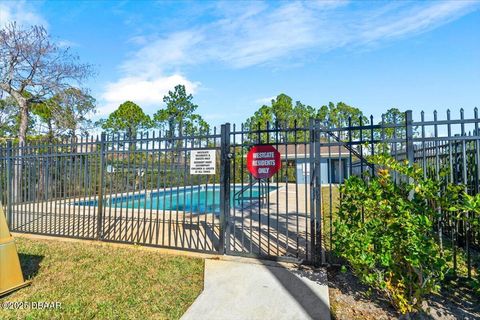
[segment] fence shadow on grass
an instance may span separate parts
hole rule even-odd
[[[38,273],[40,269],[40,264],[44,257],[45,256],[38,255],[19,253],[19,258],[24,278],[28,280],[29,280],[35,277]]]

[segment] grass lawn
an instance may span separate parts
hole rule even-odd
[[[61,308],[50,310],[7,310],[0,308],[0,319],[145,319],[178,319],[193,302],[203,289],[204,260],[177,256],[163,255],[159,253],[134,247],[130,248],[84,242],[70,242],[47,240],[32,240],[18,237],[16,240],[24,275],[33,282],[31,286],[22,289],[0,299],[0,306],[5,302],[19,301],[36,302],[61,302]]]
[[[329,186],[323,186],[321,192],[322,197],[323,215],[322,219],[323,227],[323,237],[324,245],[327,250],[332,250],[331,243],[331,234],[333,231],[333,222],[337,219],[337,215],[340,198],[339,187],[336,185]]]

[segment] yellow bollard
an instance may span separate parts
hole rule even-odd
[[[14,240],[9,231],[3,209],[0,203],[0,296],[10,293],[13,291],[29,285],[31,281],[24,281],[22,272]]]

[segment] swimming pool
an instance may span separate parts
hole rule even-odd
[[[201,214],[206,213],[220,213],[220,186],[215,187],[211,186],[207,187],[203,186],[189,186],[185,187],[174,188],[163,191],[154,191],[140,194],[119,196],[110,198],[106,200],[104,205],[109,207],[143,209],[183,211],[187,213]],[[241,207],[247,202],[257,201],[259,196],[264,195],[277,189],[277,187],[273,186],[260,188],[257,186],[250,187],[234,200],[235,193],[241,190],[242,186],[231,186],[231,195],[230,202],[232,206]],[[88,206],[98,206],[98,200],[92,200],[90,201],[79,201],[74,203],[75,205]]]

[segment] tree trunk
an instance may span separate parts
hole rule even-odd
[[[183,164],[183,151],[181,150],[183,147],[183,122],[181,119],[179,122],[179,138],[177,146],[178,146],[177,153],[178,151],[178,162],[181,167]]]
[[[76,154],[78,149],[78,142],[79,142],[76,136],[76,134],[75,130],[71,130],[69,134],[70,138],[70,140],[72,144],[71,152],[74,154]],[[76,155],[75,157],[77,157]]]
[[[135,151],[136,147],[136,140],[135,142],[136,136],[136,130],[132,129],[133,128],[128,128],[127,131],[127,138],[129,141],[129,146],[128,148],[129,152]]]
[[[29,114],[28,103],[26,99],[21,96],[18,97],[14,96],[16,100],[19,105],[20,110],[20,114],[19,135],[19,144],[21,145],[25,145],[26,141],[26,137],[28,128],[28,120]]]
[[[21,191],[18,184],[22,176],[22,165],[23,161],[22,157],[24,153],[23,149],[21,147],[25,146],[26,142],[26,138],[28,127],[28,116],[29,118],[28,101],[20,94],[16,92],[12,94],[19,106],[20,121],[19,128],[19,147],[15,155],[18,155],[17,161],[14,161],[13,168],[13,185],[12,196],[14,202],[21,202]]]
[[[173,123],[169,120],[168,125],[168,148],[173,149],[174,147],[174,138],[173,140],[175,133],[175,128]]]
[[[52,122],[51,120],[48,120],[47,125],[48,127],[48,131],[47,140],[49,143],[53,143],[54,136]]]
[[[45,190],[45,180],[46,176],[45,173],[46,167],[44,164],[43,159],[41,159],[38,163],[38,167],[39,175],[38,173],[37,192],[37,199],[41,199],[44,200]]]

